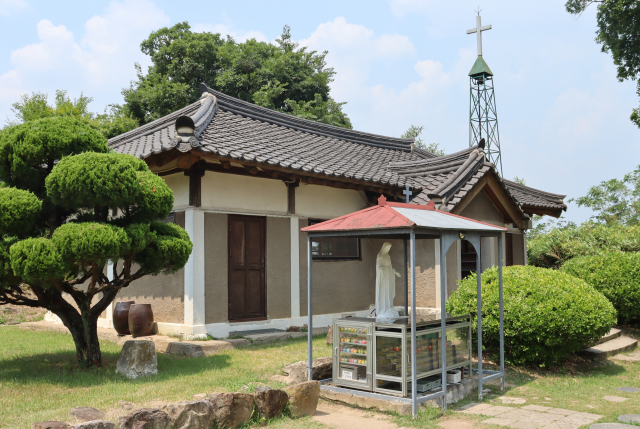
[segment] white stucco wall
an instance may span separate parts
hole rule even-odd
[[[367,204],[366,199],[360,191],[334,188],[325,186],[315,185],[301,184],[296,190],[296,212],[299,216],[324,219],[329,219],[351,213],[365,208]]]
[[[174,209],[179,208],[186,208],[189,204],[189,177],[185,176],[183,172],[178,173],[162,177],[166,183],[174,193]]]
[[[286,214],[288,205],[287,198],[287,189],[283,181],[246,176],[212,172],[207,171],[202,179],[201,186],[201,205],[203,209],[227,210],[233,212]]]

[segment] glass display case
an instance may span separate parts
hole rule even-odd
[[[373,318],[346,318],[337,320],[334,325],[334,359],[333,380],[334,384],[350,387],[358,387],[366,390],[399,396],[407,396],[411,388],[411,327],[406,317],[392,322],[380,322]],[[423,320],[416,324],[417,368],[418,391],[423,392],[440,387],[442,378],[441,329],[439,315],[435,315],[432,320]],[[471,332],[470,316],[446,317],[446,369],[451,370],[469,367],[467,374],[471,374]]]
[[[371,353],[372,328],[373,324],[371,322],[367,323],[357,322],[347,319],[342,319],[334,324],[334,355],[333,376],[334,380],[338,380],[341,385],[352,387],[364,387],[370,389],[372,384],[371,369],[372,364],[370,359]]]

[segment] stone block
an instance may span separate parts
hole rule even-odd
[[[332,324],[329,328],[326,339],[326,344],[329,345],[333,346],[333,326]]]
[[[254,393],[254,402],[260,418],[270,419],[282,414],[288,402],[288,394],[282,390],[276,389],[272,389],[267,386],[259,386]]]
[[[271,343],[279,341],[283,341],[291,339],[291,334],[288,332],[280,332],[276,333],[256,334],[251,335],[247,335],[244,337],[251,341],[253,345],[257,345]]]
[[[76,407],[69,411],[69,416],[74,419],[75,419],[76,423],[81,423],[90,421],[95,420],[103,420],[105,417],[105,413],[95,408],[91,407]]]
[[[168,414],[161,410],[153,408],[142,408],[133,411],[129,414],[118,419],[118,429],[170,429],[170,419]]]
[[[640,424],[640,414],[629,414],[625,415],[618,416],[618,420],[625,423],[629,423]]]
[[[285,391],[289,397],[289,408],[293,417],[301,417],[314,415],[317,407],[320,391],[320,383],[317,381],[308,381],[306,382],[297,384],[286,388]]]
[[[227,429],[240,427],[250,419],[254,408],[254,395],[246,393],[215,393],[210,395],[208,399],[211,403],[213,407],[214,418],[219,428]]]
[[[616,402],[618,403],[626,401],[630,398],[626,398],[617,396],[604,396],[602,399],[606,400],[610,402]]]
[[[332,377],[332,367],[333,359],[330,355],[329,357],[318,358],[313,360],[313,380],[324,380]],[[285,366],[283,370],[286,375],[296,383],[302,383],[307,381],[307,369],[308,361],[300,361],[286,366]]]
[[[193,401],[184,401],[164,406],[162,409],[169,417],[170,421],[170,427],[173,429],[209,429],[212,424],[213,416],[213,406],[208,400],[195,400]]]
[[[70,427],[73,429],[116,429],[116,425],[114,422],[103,420],[93,420],[91,421],[83,422]]]
[[[157,356],[155,346],[152,341],[142,340],[130,340],[125,342],[116,365],[116,373],[123,375],[130,379],[135,379],[139,377],[157,375]]]
[[[58,421],[44,421],[42,422],[38,422],[34,423],[31,425],[31,429],[66,429],[70,427],[67,423]]]

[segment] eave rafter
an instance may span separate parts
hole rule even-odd
[[[282,180],[286,183],[298,181],[302,183],[326,186],[342,189],[347,189],[373,192],[401,199],[403,190],[399,187],[373,183],[365,181],[340,177],[332,177],[315,173],[296,171],[276,166],[272,166],[250,161],[222,157],[212,154],[192,151],[184,153],[175,150],[153,155],[145,159],[151,170],[161,176],[189,171],[197,162],[207,171],[240,175],[270,179]],[[175,165],[169,168],[162,168],[176,161]]]

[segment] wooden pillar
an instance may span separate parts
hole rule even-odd
[[[295,190],[299,185],[299,180],[297,180],[293,182],[285,182],[287,188],[288,210],[288,214],[294,214],[296,213],[295,208]]]
[[[189,189],[189,206],[194,207],[201,207],[201,178],[205,175],[204,161],[199,161],[192,166],[184,174],[190,178]]]

